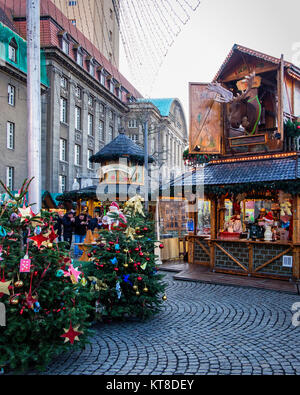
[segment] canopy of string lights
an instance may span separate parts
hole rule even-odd
[[[135,85],[142,93],[146,95],[150,94],[159,70],[176,38],[190,19],[193,12],[197,10],[201,2],[200,0],[113,0],[115,13],[119,24],[121,39],[131,75],[131,77]]]

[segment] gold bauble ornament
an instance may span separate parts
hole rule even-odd
[[[165,294],[162,298],[163,301],[167,301],[167,296]]]
[[[140,294],[139,290],[138,292],[137,290],[136,295],[139,296]]]
[[[48,243],[47,246],[49,248],[53,248],[53,243]]]
[[[15,287],[18,288],[22,288],[24,284],[23,282],[19,280],[20,281],[16,281],[14,284]]]
[[[128,268],[128,264],[124,264],[124,267],[127,268]]]
[[[148,292],[148,288],[146,287],[142,290],[146,293]]]
[[[13,296],[10,300],[10,304],[13,305],[18,305],[19,303],[19,299],[14,297]]]
[[[134,290],[137,290],[138,288],[135,284],[133,287]]]

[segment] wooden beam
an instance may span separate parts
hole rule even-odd
[[[210,253],[206,247],[197,239],[195,239],[195,241],[202,249],[209,257],[210,255]]]
[[[216,247],[217,247],[232,260],[245,271],[248,272],[248,269],[241,263],[232,255],[221,246],[217,243],[215,243]]]
[[[260,271],[262,269],[275,261],[280,258],[284,255],[290,252],[293,248],[292,245],[289,249],[284,251],[278,255],[268,261],[254,270],[256,272]]]

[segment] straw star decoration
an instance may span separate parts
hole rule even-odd
[[[61,337],[65,338],[65,341],[63,342],[67,343],[69,340],[71,344],[74,344],[74,341],[80,341],[79,338],[80,335],[84,333],[79,331],[78,332],[79,326],[73,329],[72,324],[70,321],[70,325],[69,329],[64,329],[65,333],[64,334],[59,337]]]

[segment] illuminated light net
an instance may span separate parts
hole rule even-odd
[[[190,19],[193,12],[197,10],[201,2],[201,0],[113,0],[114,8],[120,29],[121,40],[131,76],[131,78],[137,89],[145,95],[150,95],[160,69],[167,55],[169,50],[174,43],[176,38]]]

